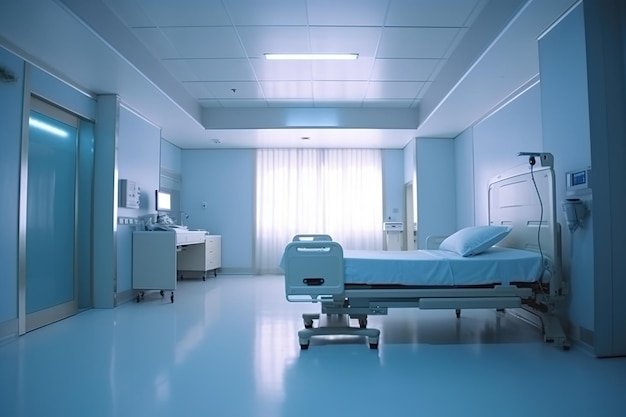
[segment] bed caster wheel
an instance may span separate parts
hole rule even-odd
[[[309,344],[300,344],[301,351],[302,350],[308,350],[309,346]]]
[[[165,296],[164,295],[164,291],[162,289],[160,292],[161,297]]]
[[[203,275],[202,278],[203,281],[206,281],[206,275]]]
[[[365,329],[367,326],[367,319],[359,319],[359,326],[361,329]]]
[[[460,319],[461,311],[460,309],[456,309],[455,312],[457,320],[459,317]]]
[[[304,325],[305,329],[311,329],[313,328],[313,324],[311,323],[305,323]]]
[[[374,349],[372,350],[378,349],[378,343],[369,343],[369,344],[370,349]]]
[[[136,302],[139,303],[141,298],[139,294],[136,296]]]
[[[174,294],[172,293],[170,297],[171,303],[174,303]]]

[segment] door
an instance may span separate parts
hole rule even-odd
[[[27,156],[27,173],[25,253],[23,257],[25,282],[24,310],[25,314],[25,331],[29,331],[75,314],[77,310],[76,237],[76,204],[78,125],[78,118],[58,108],[32,97],[28,123]]]

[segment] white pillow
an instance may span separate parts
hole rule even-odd
[[[464,257],[477,255],[488,249],[509,234],[511,230],[511,226],[476,226],[464,228],[458,231],[444,240],[440,245],[439,249],[455,252]]]

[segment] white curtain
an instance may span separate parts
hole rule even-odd
[[[284,249],[295,234],[316,233],[328,234],[345,249],[382,249],[382,175],[381,150],[343,149],[258,149],[257,153],[256,176],[256,244],[255,260],[257,273],[275,273],[281,271],[278,267]]]

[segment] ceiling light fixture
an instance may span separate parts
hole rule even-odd
[[[264,53],[266,60],[354,60],[358,59],[359,54],[355,53],[314,53],[310,54],[302,53]]]

